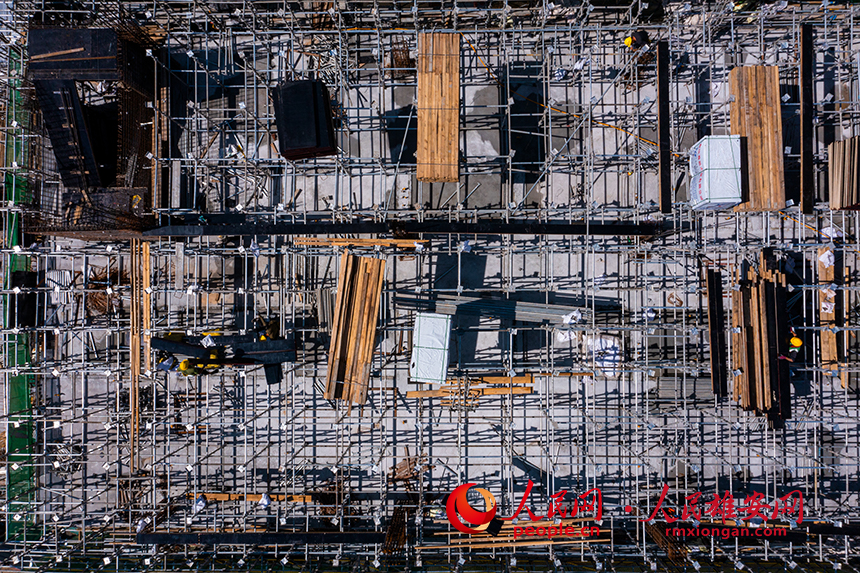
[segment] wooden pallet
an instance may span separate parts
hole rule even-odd
[[[730,108],[731,134],[743,136],[746,145],[749,199],[735,207],[735,211],[771,211],[785,208],[785,195],[783,141],[779,76],[778,68],[773,66],[748,66],[732,68],[729,77],[731,95],[735,97]]]
[[[442,182],[457,182],[459,177],[460,39],[459,34],[441,33],[420,33],[418,37],[417,118],[417,179],[421,181]]]
[[[369,381],[384,274],[385,263],[383,259],[355,256],[344,252],[341,261],[337,295],[332,323],[332,339],[330,344],[325,396],[328,399],[341,399],[358,404],[365,404]]]

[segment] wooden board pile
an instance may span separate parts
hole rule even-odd
[[[860,137],[853,137],[848,139],[834,142],[828,145],[829,185],[829,196],[830,208],[836,210],[860,207]]]
[[[771,427],[778,428],[783,426],[784,420],[791,418],[791,393],[789,363],[784,357],[789,357],[789,343],[790,331],[787,321],[787,307],[786,303],[787,285],[786,275],[780,271],[772,250],[767,249],[761,253],[758,273],[746,263],[736,272],[736,279],[740,289],[732,291],[732,327],[731,344],[734,385],[733,398],[745,409],[767,417]]]
[[[332,335],[329,352],[325,397],[329,399],[340,399],[358,404],[365,404],[367,395],[385,267],[385,260],[344,253],[341,259],[337,296],[332,321]]]
[[[774,66],[748,66],[732,68],[729,77],[731,95],[735,97],[730,108],[731,134],[743,136],[746,145],[749,195],[748,200],[735,207],[735,211],[766,211],[779,210],[785,208],[784,157],[779,76],[779,69]]]
[[[417,177],[419,181],[454,182],[459,181],[460,34],[455,33],[418,33],[417,117]]]
[[[453,410],[466,411],[474,409],[478,404],[481,397],[488,396],[526,395],[533,393],[534,374],[528,374],[520,376],[488,376],[472,379],[464,378],[447,380],[446,384],[441,385],[438,389],[410,391],[406,392],[406,398],[441,398],[440,405]]]

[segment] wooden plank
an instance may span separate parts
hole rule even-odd
[[[722,274],[718,271],[709,268],[706,272],[706,285],[708,305],[708,322],[712,387],[715,396],[724,397],[728,395],[727,380],[728,376],[726,360],[727,354],[725,331],[725,321],[723,307]]]
[[[341,365],[340,346],[342,337],[341,328],[345,319],[346,291],[348,287],[347,279],[349,266],[353,263],[351,256],[345,251],[341,257],[338,282],[338,287],[331,330],[331,339],[329,347],[329,355],[326,384],[325,398],[330,400],[339,397],[337,390],[337,380],[341,380]]]
[[[743,345],[741,350],[744,354],[744,362],[746,369],[746,386],[747,400],[745,409],[750,410],[755,408],[758,402],[757,393],[757,370],[756,365],[759,359],[760,354],[756,354],[754,340],[752,308],[753,308],[752,286],[742,286],[742,303],[743,307],[742,312],[743,322],[742,326],[743,338]]]
[[[144,369],[148,371],[152,370],[151,334],[148,333],[152,330],[151,309],[152,298],[151,293],[151,260],[150,243],[146,240],[142,245],[143,270],[142,315],[142,320],[144,363]]]
[[[365,355],[366,357],[366,363],[360,388],[359,403],[363,403],[366,401],[367,391],[369,384],[371,363],[376,340],[376,330],[381,302],[382,290],[384,282],[385,259],[375,259],[376,271],[374,278],[375,282],[369,294],[373,303],[368,321],[368,332],[365,343],[367,348]]]
[[[764,313],[762,319],[763,330],[762,335],[766,343],[767,351],[763,359],[767,366],[768,375],[765,381],[765,389],[769,399],[770,407],[768,411],[768,417],[775,425],[780,419],[780,384],[779,373],[783,360],[778,359],[778,340],[786,335],[777,330],[776,294],[774,282],[770,280],[764,280],[762,285],[763,307]]]
[[[777,341],[777,353],[781,356],[788,356],[789,352],[788,334],[791,330],[788,324],[787,295],[787,276],[780,272],[777,276],[774,289],[775,293],[775,304],[776,312],[775,316],[776,330],[780,335]],[[790,419],[792,415],[791,398],[791,375],[789,365],[786,360],[777,360],[778,376],[779,413],[782,420]]]
[[[419,181],[457,182],[459,178],[459,121],[460,103],[459,99],[460,53],[460,34],[438,33],[418,33],[417,118],[417,177]]]
[[[840,156],[838,142],[835,141],[827,146],[828,164],[828,182],[829,204],[831,209],[837,210],[841,208],[841,204],[837,184],[840,167]]]
[[[850,354],[850,336],[855,334],[848,330],[849,324],[849,309],[853,308],[852,294],[852,290],[844,290],[842,293],[842,324],[845,328],[841,333],[841,343],[842,355],[845,361]],[[849,287],[851,273],[848,264],[843,264],[843,280],[842,284]],[[840,380],[843,388],[847,388],[850,375],[846,367],[840,371]]]
[[[813,72],[814,58],[812,28],[812,24],[801,24],[800,29],[800,51],[799,74],[800,106],[800,138],[801,142],[800,155],[800,208],[802,213],[812,215],[815,201],[814,160],[814,153],[813,140],[815,132],[813,128]]]
[[[780,210],[785,208],[786,201],[785,190],[785,162],[781,105],[782,105],[780,85],[779,69],[776,65],[767,67],[769,76],[768,81],[768,89],[770,112],[774,129],[768,132],[771,144],[770,167],[765,173],[769,175],[770,189],[770,200],[771,210]]]
[[[359,287],[356,292],[357,296],[355,304],[360,310],[357,320],[358,324],[354,349],[355,354],[348,380],[350,387],[349,401],[360,403],[362,385],[369,381],[369,368],[372,361],[372,348],[373,336],[370,332],[375,333],[375,322],[370,321],[371,314],[372,298],[368,295],[376,281],[376,270],[375,259],[363,258],[360,270]],[[365,370],[367,370],[367,376],[365,380]]]
[[[738,369],[743,369],[742,365],[741,354],[739,350],[741,346],[741,323],[739,319],[741,310],[740,299],[741,298],[740,291],[733,290],[730,295],[731,297],[731,325],[732,329],[731,334],[731,368],[733,372]],[[742,378],[743,374],[737,376],[732,373],[733,391],[732,397],[735,402],[742,403]],[[733,276],[736,282],[737,280],[736,271]]]
[[[853,179],[852,175],[856,167],[853,141],[850,139],[842,142],[843,165],[840,181],[840,197],[843,208],[849,207],[853,199]]]
[[[672,185],[672,164],[670,148],[670,123],[671,117],[670,112],[669,79],[669,45],[667,41],[657,41],[656,51],[658,128],[657,132],[659,175],[659,202],[662,213],[671,213],[673,200]]]
[[[754,330],[756,354],[759,358],[757,362],[758,367],[757,374],[758,410],[765,413],[771,408],[770,371],[769,350],[767,333],[765,284],[763,280],[757,279],[754,294]]]
[[[58,51],[42,54],[34,55],[30,57],[30,61],[35,61],[52,58],[63,55],[68,55],[70,54],[84,52],[85,48],[81,47],[76,48]],[[96,57],[91,59],[97,59]]]
[[[367,297],[363,295],[367,289],[368,261],[366,257],[356,257],[355,287],[350,298],[349,309],[351,315],[349,319],[349,326],[344,344],[346,351],[346,371],[344,375],[344,386],[343,399],[354,402],[353,386],[357,381],[356,374],[361,362],[359,355],[362,349],[361,338],[366,312]]]

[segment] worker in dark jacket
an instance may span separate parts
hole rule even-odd
[[[625,38],[624,43],[631,51],[636,51],[646,45],[650,42],[648,34],[645,30],[638,29],[629,36]]]

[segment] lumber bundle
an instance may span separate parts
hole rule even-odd
[[[385,261],[381,259],[362,257],[344,253],[341,259],[337,296],[332,321],[332,337],[330,345],[325,395],[326,399],[340,399],[361,405],[366,401],[376,330],[385,266]]]
[[[740,136],[746,140],[749,189],[748,200],[735,207],[735,211],[768,211],[784,209],[786,200],[785,195],[783,143],[779,74],[778,68],[774,66],[749,66],[732,68],[729,76],[730,90],[734,97],[730,109],[731,134]]]
[[[829,171],[828,175],[830,208],[836,210],[860,207],[860,137],[853,137],[848,139],[831,143],[828,147],[828,157]]]
[[[146,245],[146,251],[147,259],[149,254],[148,243],[143,243],[138,239],[131,239],[131,283],[132,293],[131,297],[130,344],[130,368],[131,382],[129,403],[131,412],[129,438],[129,449],[130,453],[129,466],[132,471],[139,466],[139,453],[136,449],[139,437],[139,390],[141,370],[142,325],[143,321],[144,280],[143,276],[144,266],[144,245]]]
[[[791,418],[790,374],[788,361],[784,358],[789,356],[788,340],[790,331],[787,321],[787,307],[786,302],[787,284],[786,275],[780,271],[772,250],[768,249],[761,253],[758,273],[746,264],[735,274],[740,288],[732,292],[732,362],[734,370],[733,396],[743,409],[767,416],[770,425],[775,428],[782,427],[784,420]]]
[[[419,181],[456,182],[459,178],[459,117],[460,35],[455,33],[418,33],[417,116],[417,177]]]

